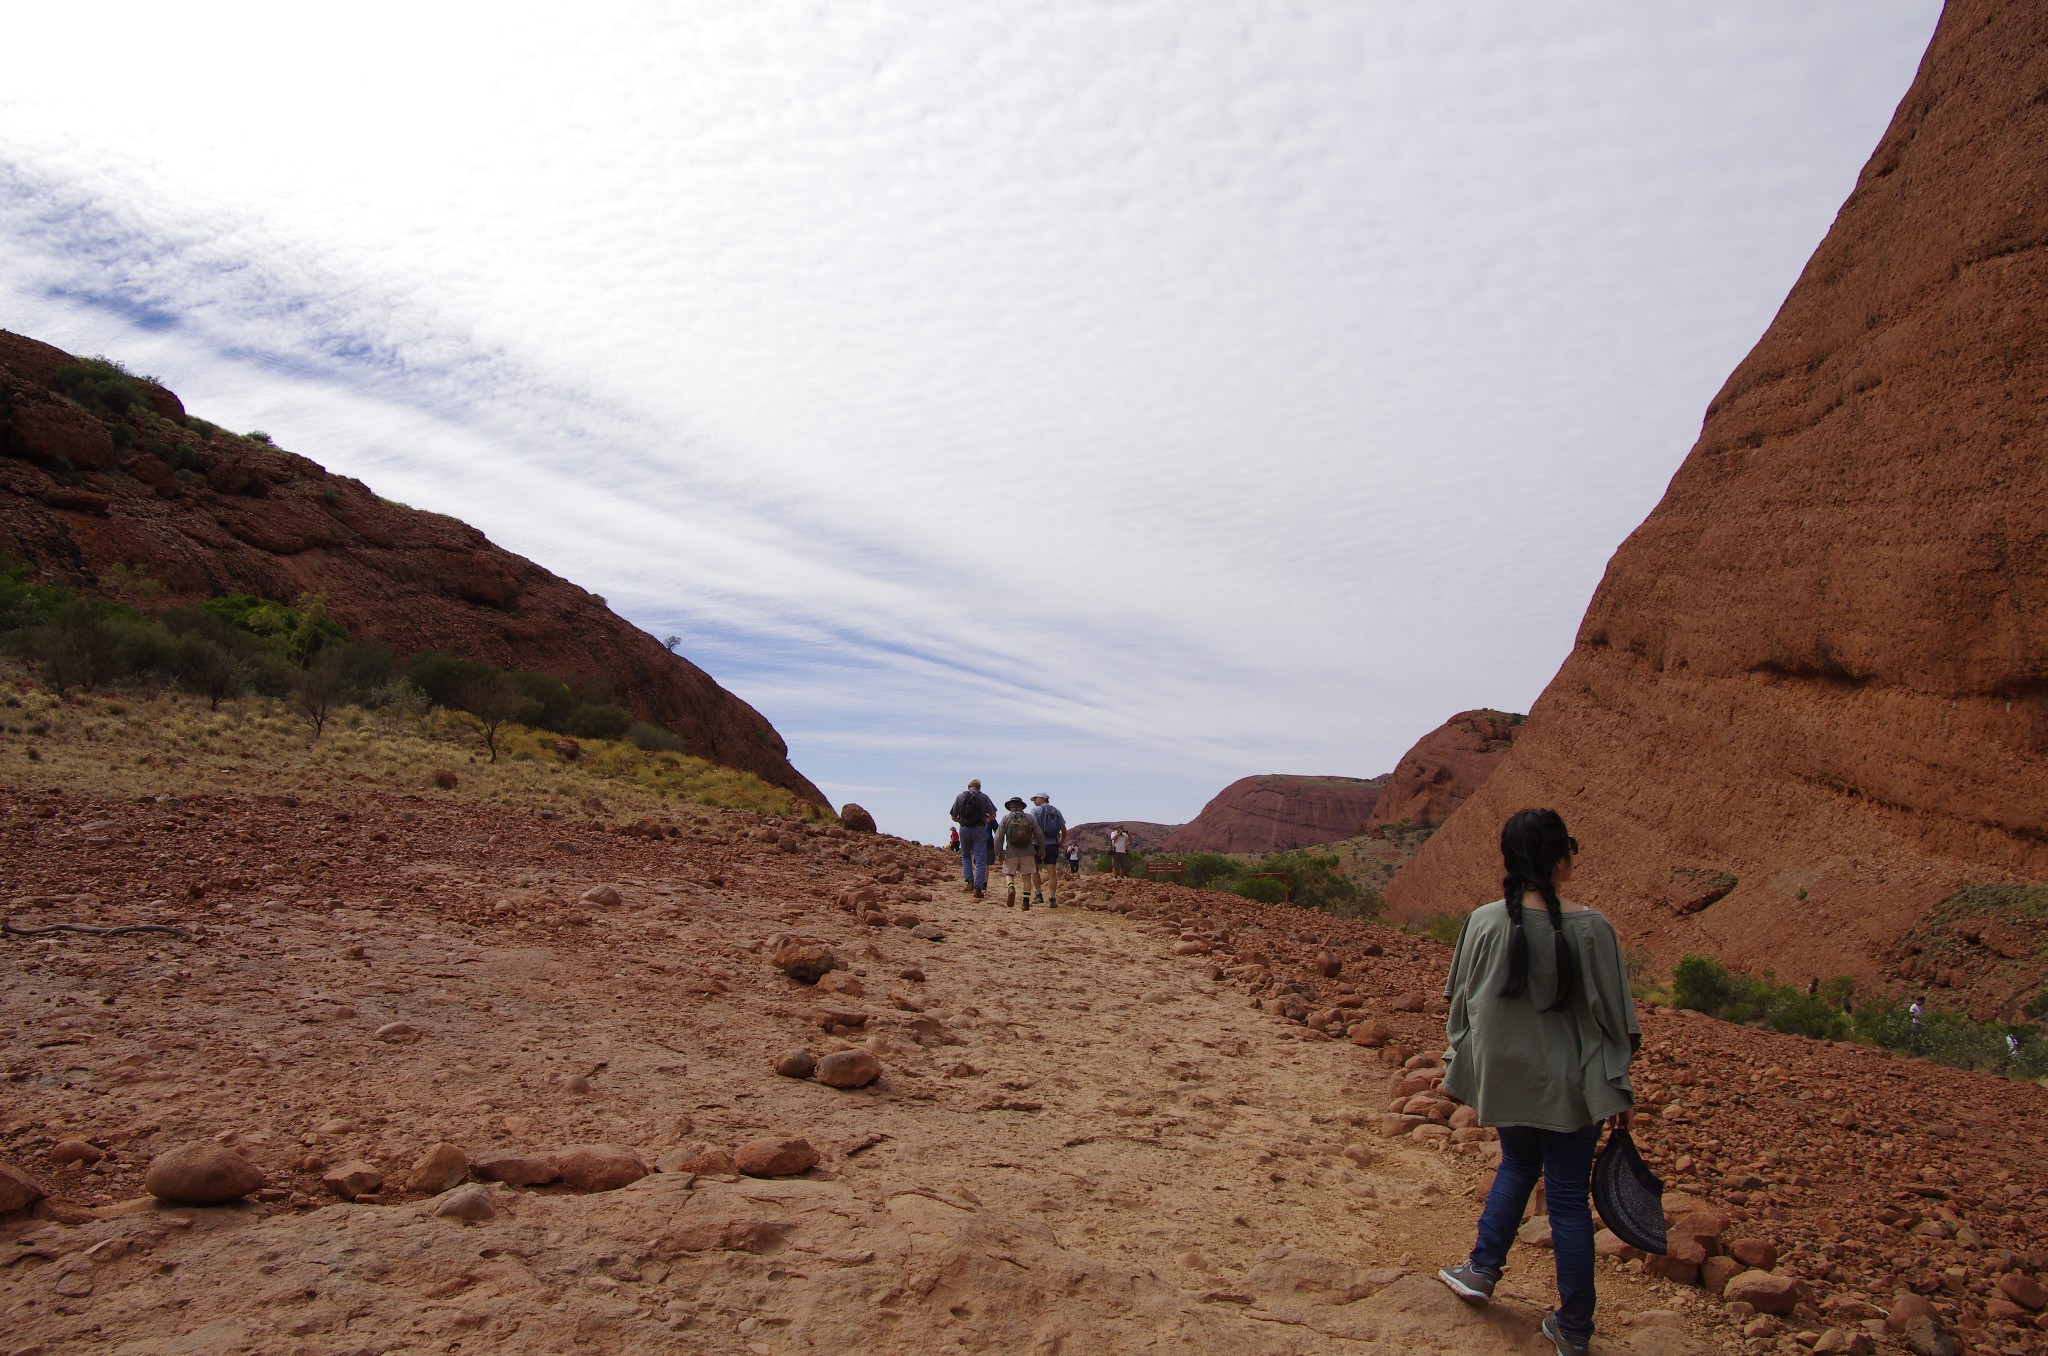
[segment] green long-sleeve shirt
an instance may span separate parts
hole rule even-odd
[[[1579,980],[1571,1003],[1561,1012],[1540,1011],[1556,995],[1557,973],[1549,915],[1540,900],[1530,895],[1521,913],[1529,957],[1527,986],[1519,998],[1500,997],[1508,971],[1511,928],[1504,903],[1498,900],[1475,909],[1461,929],[1444,995],[1448,1002],[1445,1092],[1477,1110],[1481,1124],[1527,1126],[1564,1132],[1581,1128],[1631,1107],[1635,1098],[1627,1068],[1642,1038],[1618,941],[1610,921],[1595,910],[1562,913],[1565,941],[1577,963]]]

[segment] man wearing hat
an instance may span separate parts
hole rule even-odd
[[[1008,887],[1006,905],[1016,905],[1017,876],[1024,876],[1025,890],[1022,907],[1028,911],[1039,880],[1039,863],[1044,851],[1045,836],[1036,819],[1026,812],[1024,799],[1014,796],[1005,803],[1006,814],[999,823],[997,831],[1002,851],[1002,867]]]
[[[1049,908],[1057,908],[1056,891],[1060,850],[1066,826],[1063,814],[1051,804],[1048,793],[1033,793],[1031,806],[1026,812],[1038,823],[1043,835],[1043,847],[1041,855],[1044,897]]]
[[[969,780],[965,790],[956,797],[948,814],[958,827],[960,857],[965,888],[971,890],[976,898],[983,897],[986,887],[990,853],[990,828],[996,812],[994,803],[981,789],[981,781],[977,778]]]

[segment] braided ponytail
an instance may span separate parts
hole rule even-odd
[[[1503,901],[1511,927],[1507,975],[1499,997],[1521,997],[1528,987],[1528,944],[1523,923],[1523,895],[1533,888],[1543,899],[1552,931],[1557,990],[1545,1011],[1562,1011],[1569,1005],[1577,983],[1576,965],[1564,936],[1561,903],[1552,877],[1558,863],[1568,857],[1575,846],[1557,812],[1544,808],[1519,811],[1502,827],[1501,848],[1504,867]]]
[[[1498,997],[1519,997],[1525,992],[1527,984],[1528,947],[1522,921],[1522,901],[1523,881],[1517,870],[1510,866],[1503,880],[1503,899],[1511,927],[1508,976]]]

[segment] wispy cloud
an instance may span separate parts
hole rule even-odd
[[[1557,666],[1606,556],[1662,492],[1711,393],[1768,319],[1902,93],[1939,8],[1930,0],[1648,10],[1624,3],[1442,7],[761,4],[499,13],[488,26],[409,8],[400,45],[374,6],[340,26],[315,13],[137,10],[95,37],[91,100],[63,58],[11,71],[0,114],[0,323],[155,369],[208,418],[254,428],[404,501],[455,513],[607,598],[767,712],[815,779],[871,794],[885,829],[932,835],[954,782],[970,773],[1055,787],[1073,817],[1185,818],[1228,778],[1254,771],[1381,772],[1419,734],[1464,705],[1526,706]],[[53,10],[13,21],[23,50],[78,51]]]

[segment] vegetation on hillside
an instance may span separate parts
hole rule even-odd
[[[750,775],[689,756],[685,740],[671,731],[636,719],[619,705],[609,676],[592,674],[574,687],[549,676],[431,651],[402,661],[382,643],[354,641],[325,611],[324,597],[306,593],[289,605],[251,595],[231,595],[151,612],[158,589],[146,576],[122,568],[110,573],[93,596],[31,581],[25,565],[0,564],[0,649],[25,663],[53,698],[112,693],[131,699],[179,692],[204,701],[209,713],[246,698],[267,718],[294,719],[318,741],[336,726],[359,732],[373,714],[388,733],[402,730],[433,741],[471,740],[488,760],[574,761],[595,772],[708,803],[775,813],[803,813],[797,798]]]
[[[1211,890],[1268,903],[1290,902],[1294,903],[1345,918],[1375,917],[1384,907],[1382,897],[1341,874],[1337,857],[1298,849],[1257,855],[1235,855],[1200,851],[1174,858],[1185,870],[1179,881],[1192,888]],[[1148,857],[1136,852],[1130,854],[1130,875],[1142,878],[1146,873]],[[1110,871],[1110,857],[1106,852],[1095,859],[1094,870],[1103,873]],[[1167,859],[1156,857],[1149,860],[1155,870]]]

